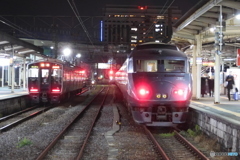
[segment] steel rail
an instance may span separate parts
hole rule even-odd
[[[2,132],[6,131],[19,124],[32,118],[52,108],[50,107],[46,107],[48,108],[45,108],[39,111],[33,113],[28,116],[25,117],[11,123],[0,128],[0,132]]]
[[[189,142],[182,136],[176,131],[174,131],[174,135],[176,139],[180,141],[182,143],[186,144],[190,149],[194,151],[194,153],[196,153],[201,160],[210,160],[202,153],[194,146]]]
[[[75,121],[76,122],[79,118],[84,112],[91,104],[95,99],[104,89],[104,87],[99,93],[95,95],[93,99],[87,104],[79,114],[75,116],[71,122],[58,134],[55,138],[41,153],[37,158],[36,160],[40,160],[44,159],[44,158],[50,150],[50,149],[54,148],[53,147],[63,135],[72,125]]]
[[[82,158],[84,150],[86,146],[87,142],[89,138],[93,128],[97,120],[97,118],[103,106],[107,96],[109,89],[108,87],[107,92],[104,97],[99,108],[97,113],[91,126],[91,128],[90,128],[86,137],[83,144],[77,157],[76,160],[80,160]]]
[[[144,129],[147,134],[150,138],[151,140],[157,148],[160,154],[164,160],[170,160],[170,159],[159,144],[152,134],[147,128],[146,126],[143,126]]]
[[[0,117],[0,122],[2,122],[17,115],[21,114],[26,112],[37,108],[39,106],[33,106],[35,107],[28,108],[24,110],[11,114],[7,116],[5,116],[1,118]]]

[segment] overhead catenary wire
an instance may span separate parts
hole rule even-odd
[[[95,48],[96,48],[91,39],[88,31],[85,26],[79,13],[75,3],[74,0],[72,0],[72,5],[70,1],[71,0],[67,0],[70,6],[79,22],[88,38],[90,42],[94,49]],[[103,60],[101,56],[102,62]]]
[[[93,45],[95,49],[95,47],[90,37],[89,33],[86,28],[85,25],[84,25],[80,15],[75,4],[74,0],[72,0],[73,6],[70,1],[71,0],[67,0],[69,4],[75,15],[83,29],[87,36],[89,40],[92,45],[92,47]]]
[[[2,16],[0,16],[1,19],[0,18],[0,22],[18,31],[22,33],[31,37],[31,38],[35,38],[31,33],[14,24],[6,19]],[[1,20],[2,18],[4,20]]]
[[[161,10],[160,9],[159,15],[164,15],[166,12],[171,6],[174,2],[176,0],[172,0],[172,1],[164,11],[165,12],[161,13],[165,7],[167,5],[168,1],[165,3]],[[157,24],[159,20],[159,19],[156,18],[156,20],[154,20],[152,24],[146,32],[146,34],[147,36],[152,29],[156,22]]]

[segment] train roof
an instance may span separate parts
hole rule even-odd
[[[161,49],[165,49],[180,50],[174,45],[165,43],[153,42],[146,42],[148,43],[143,43],[136,46],[134,49],[135,50],[150,49],[150,48],[154,49],[152,48]]]
[[[180,51],[176,50],[168,49],[164,49],[152,48],[150,49],[134,50],[130,55],[129,57],[138,57],[151,58],[168,57],[178,57],[187,58],[187,55],[184,53]]]

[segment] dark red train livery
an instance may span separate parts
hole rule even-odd
[[[48,102],[53,103],[58,103],[64,99],[68,99],[72,95],[80,93],[85,86],[88,79],[88,76],[85,70],[79,67],[72,66],[68,64],[66,64],[61,61],[54,59],[49,59],[42,61],[38,61],[28,64],[27,69],[28,67],[28,89],[31,100],[34,103]]]

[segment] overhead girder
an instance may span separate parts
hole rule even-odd
[[[206,17],[218,19],[219,17],[219,13],[211,12],[207,12],[205,13],[201,16]]]
[[[217,24],[215,23],[219,20],[212,18],[200,17],[195,20],[197,21],[202,22],[210,24]]]
[[[225,14],[234,14],[235,10],[234,12],[234,9],[230,8],[227,8],[223,6],[222,9],[222,13]],[[216,6],[212,8],[208,11],[210,12],[213,12],[220,13],[220,7],[218,6]]]
[[[188,29],[182,29],[181,32],[185,32],[186,33],[195,35],[199,33],[199,31],[198,30]]]
[[[197,21],[193,21],[193,22],[189,24],[192,25],[203,27],[209,27],[209,24],[202,22]]]
[[[191,24],[185,27],[187,29],[191,29],[202,30],[204,28],[200,26],[191,25]]]
[[[184,34],[184,32],[180,32],[182,33],[173,33],[172,38],[176,37],[180,37],[186,39],[195,40],[195,36],[192,35],[187,33],[188,34]]]
[[[224,0],[210,0],[209,2],[204,5],[204,6],[199,9],[192,15],[188,18],[181,24],[177,27],[176,31],[179,31],[186,27],[186,26],[197,19],[202,15],[212,8],[216,5],[217,5]]]
[[[227,1],[222,1],[220,4],[227,7],[237,9],[239,10],[240,8],[240,2],[234,1],[229,1],[231,0]]]

